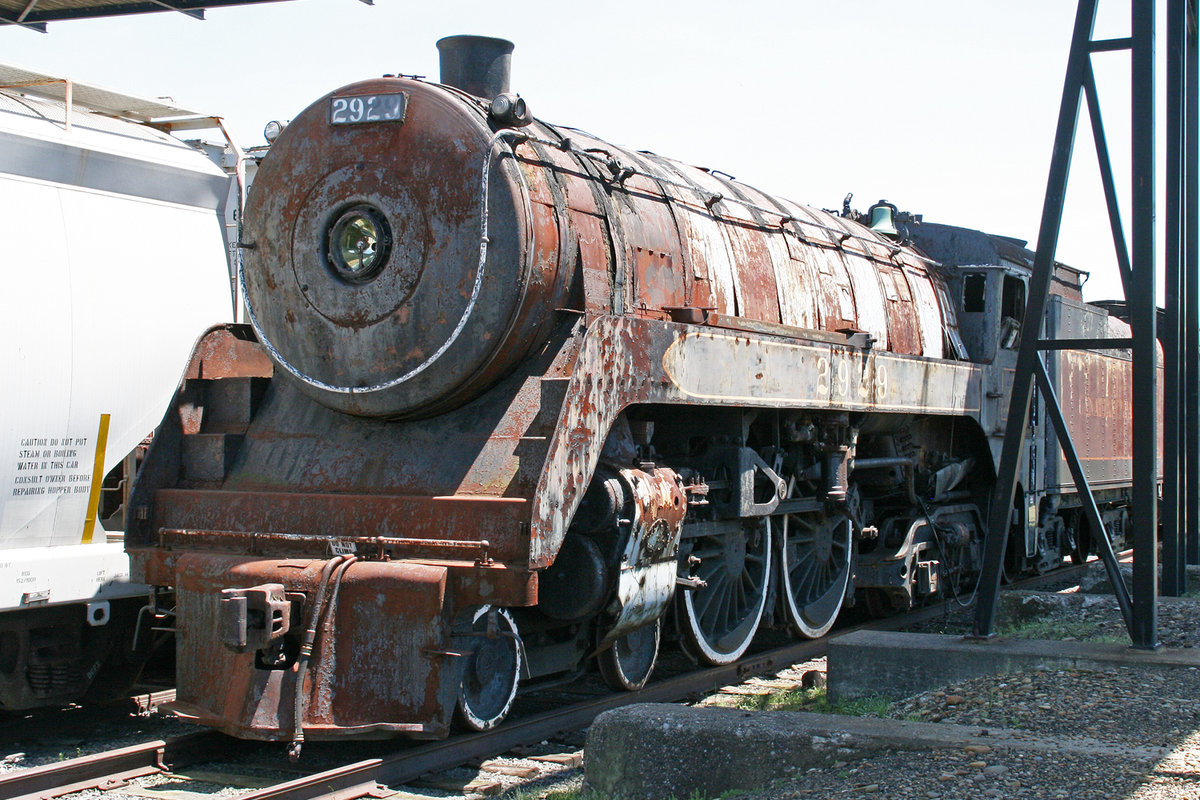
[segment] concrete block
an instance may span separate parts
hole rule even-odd
[[[1037,669],[1076,669],[1102,671],[1121,666],[1161,669],[1200,668],[1200,651],[1194,649],[1145,651],[1135,650],[1125,645],[1081,642],[1001,639],[969,640],[959,636],[877,631],[858,631],[831,639],[828,654],[828,690],[831,699],[838,700],[877,695],[898,699],[957,682],[985,675],[1006,674]]]
[[[836,758],[845,758],[856,744],[851,736],[810,720],[820,716],[790,712],[753,712],[715,707],[699,708],[661,704],[635,704],[601,714],[590,727],[584,748],[586,784],[609,800],[665,800],[672,797],[683,800],[697,793],[710,798],[730,789],[751,789],[767,785],[775,779]]]
[[[1133,758],[1153,763],[1166,756],[1167,748],[1119,746],[1084,737],[1040,737],[1025,731],[993,730],[981,737],[979,727],[782,711],[762,712],[713,707],[697,708],[663,704],[637,704],[600,714],[589,729],[585,749],[585,785],[609,800],[684,800],[695,795],[714,797],[729,790],[761,790],[790,775],[839,760],[858,758],[880,751],[961,748],[972,745],[1056,754],[1073,753],[1103,756],[1122,763]]]

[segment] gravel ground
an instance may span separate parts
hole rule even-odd
[[[1060,640],[1098,641],[1130,643],[1116,600],[1110,594],[1092,594],[1069,590],[1060,593],[1015,591],[1002,594],[996,627],[998,635],[1016,638],[1052,638]],[[1200,600],[1193,598],[1160,598],[1158,610],[1158,630],[1160,642],[1163,646],[1175,648],[1200,648],[1200,616],[1197,612]],[[955,609],[942,616],[906,629],[913,632],[957,634],[964,635],[972,631],[974,609]]]
[[[17,769],[34,767],[114,749],[196,732],[196,727],[179,721],[171,715],[154,712],[139,714],[129,703],[107,709],[91,709],[75,708],[55,712],[42,712],[36,717],[25,718],[19,715],[0,716],[0,774]],[[44,719],[51,713],[55,715],[51,722]]]
[[[1140,763],[1117,763],[1109,756],[1047,755],[996,751],[983,754],[958,750],[936,750],[919,753],[892,753],[850,764],[841,762],[827,769],[816,768],[799,779],[747,796],[747,800],[870,796],[898,800],[929,798],[973,800],[980,798],[1045,798],[1049,800],[1174,800],[1197,797],[1200,787],[1194,774],[1182,774],[1166,761],[1151,769]]]
[[[1132,752],[1127,758],[1051,751],[1042,752],[979,748],[887,753],[860,760],[837,761],[753,793],[728,794],[748,800],[869,796],[894,799],[1011,797],[1049,799],[1200,800],[1200,670],[1166,672],[1121,668],[1109,672],[1043,671],[965,681],[891,704],[885,717],[967,725],[982,732],[1013,728],[1033,737],[1088,737],[1121,747],[1165,747],[1171,755],[1151,762]],[[997,627],[1004,636],[1128,642],[1113,596],[1068,589],[1062,592],[1014,592],[1004,594]],[[481,797],[481,793],[451,789],[453,783],[488,784],[487,797],[604,800],[579,791],[583,769],[529,760],[533,749],[493,761],[503,769],[537,771],[526,779],[487,769],[460,769],[415,786],[395,787],[394,800]],[[0,736],[0,772],[193,730],[190,726],[152,717],[138,720],[132,731],[128,721],[71,726],[23,742]],[[803,685],[823,685],[824,658],[716,692],[702,703],[726,705],[745,702],[748,694],[784,693]],[[1200,647],[1200,600],[1167,600],[1159,605],[1159,632],[1164,645],[1183,648]],[[147,782],[145,796],[171,797],[173,790],[219,800],[246,791],[161,777]],[[913,628],[922,632],[965,633],[971,629],[972,611],[958,610]],[[535,751],[570,752],[581,741],[545,743]],[[87,798],[139,796],[133,786],[121,791],[85,794]],[[1086,588],[1104,589],[1096,582]]]
[[[969,680],[891,704],[884,717],[973,726],[979,734],[1003,728],[1026,732],[1030,738],[1083,737],[1126,747],[1163,747],[1170,753],[1165,758],[1146,760],[1131,752],[1124,758],[1035,751],[962,749],[890,753],[859,761],[835,762],[765,790],[744,795],[749,800],[867,795],[890,799],[1007,797],[1060,799],[1193,800],[1200,798],[1200,669],[1157,670],[1122,667],[1105,672],[1039,671]],[[1075,591],[1060,593],[1015,592],[1005,596],[998,620],[1000,632],[1020,637],[1129,642],[1113,596]],[[1200,647],[1200,599],[1165,599],[1159,605],[1159,635],[1165,645],[1181,648]],[[962,634],[970,630],[971,612],[959,611],[920,626],[919,631]]]

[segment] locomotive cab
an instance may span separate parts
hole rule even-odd
[[[1015,351],[1027,298],[1026,286],[1033,267],[1033,253],[1025,248],[1025,241],[955,226],[924,222],[909,229],[913,242],[923,253],[944,266],[943,272],[956,308],[960,333],[972,361],[990,365],[1003,350]],[[1080,272],[1056,263],[1056,292],[1079,300]]]
[[[1001,266],[979,265],[958,269],[950,282],[958,303],[960,332],[972,362],[993,363],[999,350],[1015,351],[1019,343],[1019,334],[1026,303],[1026,288],[1029,272],[1022,268],[1006,265]]]

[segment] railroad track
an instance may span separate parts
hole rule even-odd
[[[586,728],[599,713],[628,704],[651,702],[676,702],[826,654],[830,637],[818,640],[801,641],[755,653],[726,666],[697,669],[655,681],[639,691],[603,694],[509,721],[492,731],[456,736],[443,741],[417,744],[400,743],[394,752],[306,775],[240,795],[237,800],[350,800],[387,794],[387,787],[413,782],[418,778]],[[207,731],[105,752],[0,775],[0,797],[15,800],[48,800],[87,789],[113,789],[145,776],[178,772],[194,765],[263,747],[266,743],[251,743]],[[846,627],[835,636],[862,629],[891,630],[915,625],[946,614],[954,599],[905,614]],[[1031,589],[1081,576],[1088,565],[1069,567],[1012,584],[1013,589]]]

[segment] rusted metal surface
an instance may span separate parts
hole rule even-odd
[[[238,326],[225,325],[211,328],[200,337],[184,375],[188,379],[251,378],[270,378],[273,374],[273,365],[258,343]]]
[[[1132,478],[1132,365],[1129,350],[1061,350],[1047,358],[1055,393],[1088,482],[1095,489],[1128,486]],[[1047,327],[1055,338],[1100,338],[1129,339],[1129,325],[1094,307],[1059,296],[1050,298]],[[1052,426],[1047,422],[1046,446],[1051,457],[1047,459],[1045,485],[1047,490],[1074,491],[1074,482]],[[1160,413],[1162,408],[1162,383],[1160,379],[1158,405]],[[1160,430],[1159,452],[1161,470],[1162,434]]]
[[[573,346],[570,334],[574,320],[563,320],[564,329],[555,332],[556,344],[509,374],[494,390],[474,400],[458,413],[420,421],[392,422],[355,417],[331,411],[300,394],[292,381],[277,381],[272,393],[265,399],[247,433],[242,458],[225,483],[226,490],[271,491],[302,488],[308,491],[423,496],[476,495],[526,497],[536,479],[540,451],[557,415],[562,389],[555,382],[556,375],[567,374]],[[198,527],[231,527],[203,522]]]
[[[818,332],[811,342],[644,319],[606,317],[598,320],[589,328],[539,483],[532,510],[530,564],[533,568],[548,566],[561,543],[572,516],[595,471],[606,436],[618,414],[630,405],[651,403],[875,411],[882,413],[927,413],[960,416],[979,413],[982,369],[970,363],[910,358],[876,350],[834,344]]]
[[[528,535],[522,528],[529,515],[525,499],[454,495],[436,497],[386,496],[339,493],[201,491],[171,488],[157,493],[155,519],[160,529],[189,529],[197,531],[184,538],[170,538],[166,543],[206,549],[221,549],[219,535],[211,546],[200,531],[240,531],[264,534],[260,539],[225,543],[226,547],[252,548],[243,552],[271,554],[269,540],[272,533],[298,535],[290,540],[282,538],[273,543],[275,548],[306,548],[305,554],[319,556],[329,554],[329,542],[341,540],[369,542],[381,539],[444,539],[446,532],[470,532],[470,542],[486,541],[489,558],[503,562],[521,559],[526,551]],[[395,550],[394,557],[406,557],[414,551],[409,547]],[[190,528],[198,519],[206,521],[203,529]]]
[[[487,604],[518,609],[538,603],[537,570],[552,565],[619,413],[642,403],[969,415],[979,408],[978,368],[942,360],[944,294],[923,260],[855,222],[776,198],[722,176],[536,121],[518,131],[489,128],[485,105],[456,91],[400,77],[343,86],[301,113],[276,143],[253,185],[245,231],[247,297],[262,349],[217,336],[204,339],[135,492],[130,550],[136,573],[179,594],[180,713],[245,738],[291,739],[299,721],[306,736],[443,735],[458,687],[452,626],[465,610]],[[686,497],[677,474],[661,465],[623,471],[633,498],[625,564],[589,615],[607,609],[604,643],[661,616],[673,594]],[[341,588],[306,669],[281,651],[329,580]],[[370,124],[333,125],[337,101],[402,95],[404,117]],[[338,262],[340,226],[360,209],[373,233],[349,245],[358,262]],[[265,615],[289,630],[250,631],[251,620]],[[365,269],[367,251],[384,254],[377,272]]]
[[[294,704],[297,692],[301,693],[305,737],[408,735],[444,736],[458,684],[446,604],[448,569],[429,565],[360,561],[351,564],[340,577],[337,593],[326,600],[304,686],[296,685],[300,675],[292,665],[295,653],[280,645],[278,665],[264,665],[257,652],[236,652],[220,643],[221,590],[279,584],[299,605],[300,615],[293,614],[293,636],[299,619],[308,619],[327,559],[268,559],[189,553],[176,559],[178,696],[172,708],[177,714],[245,739],[291,740],[295,729]]]
[[[897,275],[902,275],[909,287],[912,298],[912,307],[916,314],[921,336],[920,353],[927,355],[945,356],[943,349],[947,331],[956,328],[953,308],[943,300],[943,296],[938,290],[945,290],[940,281],[926,269],[917,270],[907,265],[896,269]]]
[[[478,561],[460,561],[447,558],[423,557],[414,560],[418,563],[427,563],[447,570],[451,584],[451,593],[457,604],[465,607],[492,604],[508,607],[528,607],[538,604],[538,573],[529,572],[523,565],[512,566],[494,562],[489,564]],[[147,582],[159,585],[173,585],[177,575],[179,559],[188,554],[188,549],[168,549],[160,548],[130,549],[130,555],[139,562],[139,572]],[[187,537],[190,532],[179,532],[180,537]],[[235,545],[229,541],[230,550]]]
[[[269,391],[247,394],[217,390],[231,381],[186,381],[163,423],[135,489],[128,542],[136,546],[154,541],[159,527],[343,535],[382,535],[445,539],[446,525],[460,525],[471,532],[466,538],[489,539],[495,559],[524,558],[522,524],[529,514],[519,508],[536,484],[549,435],[555,424],[578,340],[572,333],[578,321],[564,318],[557,333],[559,345],[531,359],[488,394],[471,403],[469,413],[416,422],[393,423],[347,416],[331,411],[300,394],[292,381],[275,381]],[[187,469],[195,456],[190,437],[207,435],[215,421],[245,419],[237,427],[222,423],[221,463],[200,475]],[[184,491],[164,506],[156,497],[162,491]],[[511,500],[487,506],[502,496]],[[185,428],[184,418],[196,419]]]
[[[928,285],[938,280],[919,259],[854,222],[773,197],[749,187],[652,154],[630,152],[578,131],[537,126],[537,131],[549,131],[577,155],[578,170],[555,169],[567,196],[584,196],[586,189],[578,184],[604,180],[611,194],[604,213],[613,247],[612,283],[584,279],[587,308],[608,307],[608,299],[593,292],[613,292],[613,309],[661,320],[671,308],[709,308],[726,315],[832,331],[870,332],[878,347],[900,353],[938,357],[942,355],[941,299]]]
[[[375,416],[396,416],[463,401],[497,379],[521,356],[552,308],[561,304],[565,281],[557,275],[560,247],[555,214],[534,203],[505,142],[492,147],[483,107],[439,86],[389,77],[344,87],[313,104],[290,124],[259,171],[248,202],[246,269],[248,299],[265,333],[289,362],[314,379],[347,388],[399,381],[385,391],[339,394],[304,388],[340,410]],[[376,209],[387,219],[392,245],[386,267],[371,280],[349,284],[330,270],[328,238],[332,217],[358,204]],[[403,92],[408,101],[404,120],[362,125],[330,125],[328,117],[333,99]],[[480,265],[481,173],[486,158],[494,161],[488,185],[486,263]],[[290,236],[277,236],[278,220],[286,220]]]
[[[622,470],[620,474],[632,491],[633,515],[628,543],[622,556],[616,591],[619,607],[612,625],[606,632],[601,647],[615,641],[622,636],[660,618],[669,607],[676,581],[680,537],[688,505],[681,478],[672,469],[659,468],[649,472],[638,470]]]
[[[1132,476],[1132,430],[1130,424],[1131,370],[1127,359],[1086,351],[1065,351],[1055,354],[1056,376],[1060,397],[1066,398],[1062,410],[1090,484],[1095,488],[1103,488],[1107,485],[1127,485]],[[1056,488],[1073,488],[1074,484],[1060,449],[1055,442],[1053,470],[1053,477],[1048,477],[1047,485]]]

